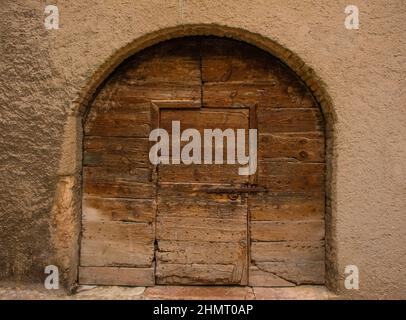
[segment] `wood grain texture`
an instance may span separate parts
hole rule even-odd
[[[268,188],[269,192],[279,192],[292,193],[297,192],[301,193],[308,192],[318,192],[322,196],[324,192],[325,174],[325,163],[310,163],[290,162],[268,161],[259,161],[258,176],[258,183]]]
[[[309,162],[325,162],[324,141],[324,133],[315,133],[311,132],[309,133],[281,133],[267,134],[263,133],[259,134],[258,151],[258,158],[261,160],[279,160]]]
[[[89,215],[89,213],[82,222],[81,266],[133,266],[146,267],[150,266],[153,260],[154,252],[154,241],[153,228],[151,223],[133,223],[118,221],[105,221]]]
[[[91,166],[100,166],[117,168],[130,167],[134,168],[141,167],[149,167],[150,163],[148,156],[149,148],[149,140],[146,138],[135,138],[86,136],[84,142],[84,165],[88,167]]]
[[[203,102],[203,106],[209,108],[229,108],[238,107],[239,103],[247,107],[255,105],[259,107],[271,107],[277,110],[284,110],[288,111],[294,108],[303,108],[306,110],[317,110],[309,93],[302,93],[302,95],[298,96],[291,92],[289,87],[285,87],[284,89],[274,89],[274,82],[258,82],[254,83],[236,82],[227,83],[223,82],[218,82],[210,83],[211,82],[203,84],[203,91],[204,97]]]
[[[284,241],[288,240],[299,241],[310,241],[323,240],[325,235],[324,224],[324,220],[304,220],[300,221],[251,221],[251,241]]]
[[[238,268],[234,265],[230,264],[172,264],[161,263],[159,268],[156,269],[156,284],[180,284],[187,285],[200,284],[211,285],[221,285],[240,284],[243,270]]]
[[[312,220],[323,219],[325,207],[325,198],[317,192],[313,193],[276,193],[256,194],[250,195],[249,200],[250,215],[252,221],[277,221]]]
[[[246,222],[242,219],[222,219],[193,217],[189,218],[183,217],[162,217],[158,216],[157,221],[157,234],[156,236],[158,240],[165,240],[196,241],[231,242],[245,241],[247,236],[246,231]]]
[[[110,198],[90,197],[88,196],[83,198],[82,205],[82,217],[84,221],[108,221],[137,222],[153,222],[155,219],[156,207],[156,203],[155,199],[136,199],[114,198]]]
[[[261,262],[294,262],[299,263],[300,261],[304,262],[311,261],[324,261],[324,241],[287,241],[265,242],[252,241],[251,244],[251,260],[256,263]]]
[[[323,259],[319,261],[312,261],[290,262],[269,262],[257,263],[256,267],[264,273],[274,275],[296,285],[315,284],[324,284],[325,268],[325,263]],[[274,286],[269,284],[265,286]]]
[[[136,286],[152,286],[155,284],[154,269],[153,267],[149,268],[137,268],[115,267],[79,267],[79,283],[83,284],[94,285],[113,285]]]
[[[259,108],[257,112],[258,126],[259,131],[263,133],[290,132],[321,132],[324,130],[323,119],[320,109],[314,108],[310,109],[306,108],[291,108],[287,109],[267,107],[268,108]]]
[[[244,243],[232,242],[213,242],[197,240],[198,241],[159,241],[157,251],[156,253],[157,259],[163,263],[180,264],[232,264],[245,256],[246,247]]]

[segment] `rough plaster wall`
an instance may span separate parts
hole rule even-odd
[[[405,181],[406,136],[405,83],[406,59],[405,55],[406,9],[404,1],[350,1],[360,7],[360,31],[349,31],[344,28],[344,11],[347,1],[288,0],[272,1],[267,0],[247,1],[170,0],[106,1],[87,0],[53,1],[60,9],[60,30],[46,31],[42,24],[45,1],[1,1],[0,66],[1,145],[0,164],[0,278],[41,281],[44,265],[51,263],[61,265],[66,278],[74,277],[75,236],[71,234],[69,241],[60,240],[76,230],[74,210],[63,210],[78,205],[67,190],[73,187],[72,179],[78,179],[80,138],[76,129],[81,127],[71,115],[73,104],[98,69],[121,48],[142,36],[158,30],[183,24],[218,24],[243,29],[272,39],[300,56],[323,81],[333,101],[336,116],[335,131],[335,185],[333,194],[339,278],[343,279],[344,266],[355,263],[360,269],[360,291],[343,290],[343,281],[339,281],[341,297],[406,298],[406,218]]]

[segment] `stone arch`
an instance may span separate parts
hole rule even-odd
[[[326,161],[327,167],[326,176],[326,260],[326,285],[335,291],[337,285],[337,277],[334,238],[334,215],[334,189],[335,181],[334,174],[335,170],[334,159],[334,131],[335,115],[332,101],[325,88],[325,84],[315,73],[298,55],[268,38],[240,29],[217,25],[184,25],[154,32],[138,38],[113,54],[100,66],[80,93],[74,102],[70,111],[72,116],[78,119],[81,124],[89,105],[108,76],[127,58],[148,47],[163,41],[184,36],[203,35],[226,37],[246,42],[268,52],[279,59],[298,75],[299,77],[309,89],[319,105],[325,118],[326,132]],[[80,180],[76,182],[72,189],[75,194],[71,196],[78,201],[81,197]],[[77,153],[81,153],[82,129],[79,124],[77,135]],[[77,279],[71,275],[67,282],[74,283]],[[80,162],[77,167],[81,167],[81,156],[75,158]],[[80,213],[80,205],[78,209]]]

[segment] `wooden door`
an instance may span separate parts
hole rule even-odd
[[[224,189],[239,188],[248,182],[248,177],[238,175],[238,164],[174,164],[158,165],[158,182],[156,242],[156,284],[198,284],[223,285],[247,283],[247,252],[248,240],[247,227],[247,198],[244,194],[220,192]],[[202,139],[201,144],[203,153],[203,129],[245,129],[248,133],[249,125],[249,109],[213,109],[201,108],[196,110],[190,109],[160,109],[160,127],[170,132],[172,121],[180,121],[181,129],[194,128],[200,132]],[[224,160],[226,160],[226,153],[224,148]],[[223,139],[225,148],[227,139]]]
[[[82,229],[80,256],[79,284],[133,285],[176,284],[247,284],[257,286],[292,286],[300,284],[324,284],[325,143],[324,120],[319,107],[306,87],[296,75],[278,59],[251,45],[229,39],[212,37],[190,37],[166,41],[146,49],[125,61],[106,81],[91,104],[84,126]],[[219,128],[258,129],[258,168],[255,175],[248,177],[238,175],[236,165],[151,165],[148,155],[151,144],[148,140],[149,133],[156,126],[156,120],[168,130],[172,120],[180,120],[182,128],[210,129]],[[267,191],[256,193],[212,193],[212,189],[237,189],[247,182]],[[160,101],[166,101],[157,114],[155,106]]]

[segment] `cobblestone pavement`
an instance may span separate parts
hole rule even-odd
[[[146,288],[142,287],[104,286],[79,286],[74,294],[69,295],[66,291],[60,290],[46,290],[43,286],[37,285],[28,285],[0,284],[0,300],[136,300],[185,299],[192,299],[201,300],[208,299],[212,300],[223,299],[231,300],[236,299],[252,300],[253,299],[263,300],[280,299],[334,299],[336,296],[321,286],[301,286],[289,288],[236,287],[218,287],[214,286],[210,287],[198,286],[158,286]]]

